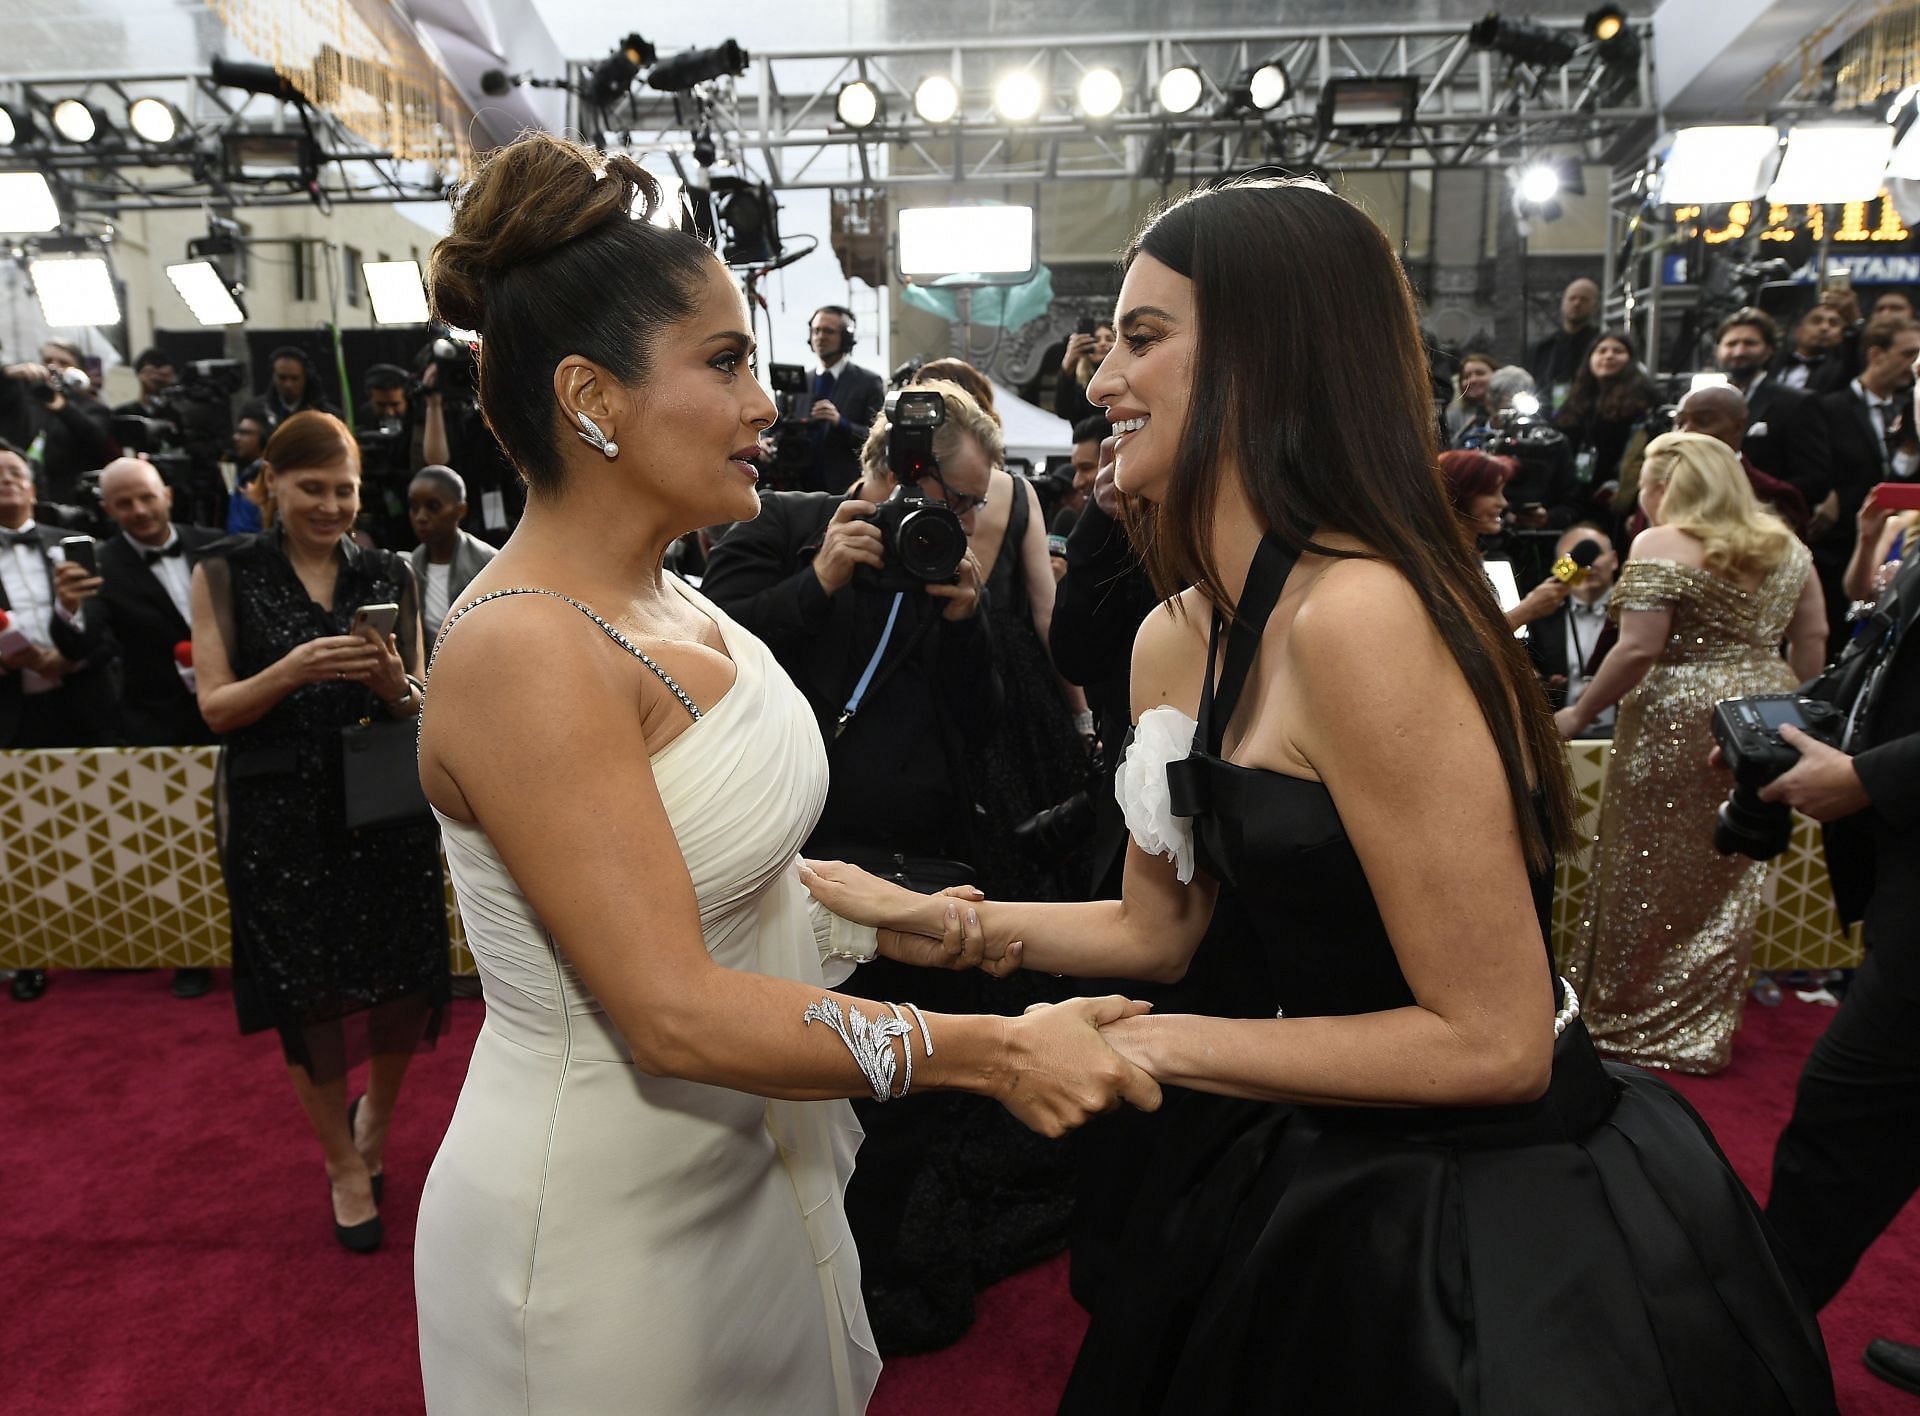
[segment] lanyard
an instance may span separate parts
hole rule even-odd
[[[836,724],[835,737],[840,735],[856,715],[886,652],[905,593],[896,591],[880,641],[853,690]]]
[[[1587,676],[1586,668],[1592,649],[1582,643],[1578,625],[1579,614],[1569,602],[1568,609],[1568,630],[1576,650],[1576,663],[1570,667],[1570,676],[1576,674],[1584,680]],[[1594,638],[1594,648],[1596,646],[1603,629],[1596,631]]]

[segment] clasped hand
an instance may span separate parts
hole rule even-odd
[[[297,685],[342,681],[365,683],[382,699],[393,702],[405,696],[408,687],[395,636],[389,634],[376,641],[370,634],[323,636],[294,648],[285,661]]]

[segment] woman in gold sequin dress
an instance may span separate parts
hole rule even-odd
[[[1620,702],[1585,918],[1568,969],[1590,1031],[1602,1053],[1650,1068],[1707,1075],[1727,1066],[1744,996],[1766,865],[1714,852],[1710,836],[1728,780],[1709,766],[1711,705],[1729,696],[1789,690],[1820,668],[1827,644],[1824,602],[1808,551],[1779,518],[1758,503],[1732,451],[1704,435],[1676,433],[1656,438],[1646,451],[1639,500],[1652,525],[1635,540],[1610,602],[1621,635],[1580,700],[1557,715],[1563,737],[1576,737],[1606,706]]]

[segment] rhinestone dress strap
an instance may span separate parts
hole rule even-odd
[[[489,601],[513,595],[536,594],[558,599],[574,607],[601,629],[607,636],[653,672],[696,721],[703,717],[702,712],[666,670],[587,605],[559,592],[537,587],[517,587],[495,590],[482,595],[462,606],[449,617],[441,631],[428,662],[428,678],[439,650],[454,627],[467,613]]]

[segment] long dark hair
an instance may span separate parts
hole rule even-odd
[[[1128,505],[1130,530],[1162,595],[1190,583],[1229,616],[1233,608],[1212,553],[1211,528],[1228,459],[1240,466],[1248,497],[1269,528],[1289,549],[1343,558],[1379,558],[1396,567],[1414,588],[1478,701],[1499,753],[1529,862],[1537,870],[1573,838],[1573,797],[1562,744],[1524,652],[1499,610],[1477,555],[1453,510],[1438,469],[1428,370],[1410,289],[1386,236],[1364,214],[1314,181],[1245,178],[1188,193],[1151,218],[1123,256],[1123,268],[1145,253],[1193,282],[1198,334],[1190,405],[1166,496],[1158,505]],[[1369,553],[1339,551],[1313,541],[1318,531],[1348,533],[1372,549]],[[1546,829],[1541,831],[1532,805],[1532,773],[1546,797]],[[1329,341],[1326,330],[1352,332]]]
[[[1577,371],[1566,402],[1555,419],[1556,426],[1570,430],[1581,429],[1591,417],[1612,422],[1629,421],[1644,417],[1653,407],[1657,391],[1640,367],[1638,350],[1631,336],[1622,331],[1605,331],[1597,338]],[[1592,372],[1591,353],[1604,341],[1619,343],[1627,352],[1630,362],[1620,373],[1604,380]]]

